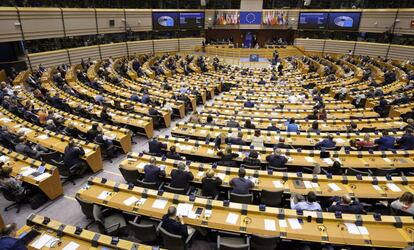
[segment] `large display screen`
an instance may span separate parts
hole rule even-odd
[[[240,24],[261,24],[262,18],[262,12],[240,12]]]
[[[152,14],[153,28],[155,30],[171,30],[178,29],[179,27],[179,14],[176,12],[153,12]]]
[[[198,12],[197,13],[193,12],[188,12],[190,13],[179,13],[180,21],[180,28],[183,29],[194,29],[203,28],[204,26],[204,13]]]
[[[328,13],[318,12],[302,12],[300,13],[299,22],[299,29],[324,29],[327,27],[328,17]]]
[[[361,12],[331,12],[329,14],[328,29],[333,30],[358,30],[360,22]]]

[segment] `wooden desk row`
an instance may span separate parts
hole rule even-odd
[[[116,244],[112,244],[113,237],[93,232],[88,230],[82,229],[78,235],[77,231],[77,227],[65,224],[41,215],[31,214],[27,220],[27,224],[18,230],[17,237],[34,230],[38,231],[41,234],[28,243],[28,249],[32,250],[37,249],[31,246],[43,236],[51,236],[52,238],[57,240],[57,244],[56,248],[61,249],[72,249],[75,247],[80,250],[93,249],[108,249],[131,250],[149,250],[153,249],[152,246],[145,245],[121,239]],[[45,246],[41,249],[47,248]]]
[[[49,199],[53,200],[63,194],[63,190],[58,169],[57,167],[49,164],[46,164],[5,148],[0,146],[0,151],[2,155],[4,163],[4,166],[8,166],[12,168],[12,173],[10,174],[14,177],[21,174],[21,181],[29,184],[39,188]],[[35,177],[29,174],[31,170],[27,168],[37,169],[41,166],[45,166],[45,172],[39,176]]]
[[[400,117],[396,118],[382,118],[360,119],[350,119],[328,120],[323,121],[318,119],[319,129],[324,132],[330,131],[331,132],[339,131],[343,132],[346,131],[351,122],[356,122],[358,130],[366,129],[381,130],[388,130],[399,129],[407,124]],[[267,129],[267,127],[271,125],[271,122],[277,122],[277,127],[282,130],[286,130],[286,126],[287,118],[263,118],[249,117],[219,114],[211,114],[202,112],[199,117],[200,117],[202,123],[205,123],[208,116],[211,115],[216,125],[222,126],[226,126],[227,123],[232,117],[242,126],[247,119],[250,119],[253,124],[255,124],[256,128],[263,129]],[[295,123],[299,125],[299,131],[307,131],[307,129],[311,128],[312,123],[311,120],[303,119],[295,119]]]
[[[24,104],[30,100],[34,107],[34,108],[39,110],[45,108],[48,110],[60,115],[65,118],[63,125],[67,127],[72,124],[80,131],[86,134],[92,126],[94,124],[98,124],[103,130],[104,135],[114,139],[113,140],[119,143],[123,149],[124,153],[131,152],[132,144],[132,132],[128,129],[123,128],[101,123],[68,113],[53,107],[47,104],[40,101],[30,94],[26,92],[25,88],[19,88],[19,97],[22,97],[21,103]]]
[[[205,140],[208,136],[212,140],[223,133],[230,137],[230,136],[237,137],[237,132],[243,132],[243,141],[251,142],[254,133],[254,129],[242,129],[208,125],[204,125],[184,122],[186,123],[177,123],[175,127],[172,129],[171,134],[183,137],[189,137],[195,139],[200,139]],[[284,136],[286,144],[296,147],[313,147],[320,141],[327,137],[328,133],[304,132],[294,133],[283,131],[273,131],[261,130],[261,137],[264,138],[264,144],[279,144],[279,138]],[[350,146],[349,141],[358,139],[362,140],[366,133],[343,133],[338,132],[332,133],[337,146]],[[405,133],[401,131],[393,131],[389,134],[399,139]],[[373,133],[369,133],[371,141],[373,141],[381,137],[381,133]]]
[[[376,168],[380,169],[385,168],[406,168],[411,169],[414,165],[414,151],[405,151],[401,150],[393,151],[375,151],[371,152],[365,151],[330,151],[328,157],[324,159],[320,158],[320,150],[303,150],[298,148],[293,150],[289,149],[281,149],[282,153],[288,158],[287,166],[308,167],[312,167],[318,165],[322,167],[331,167],[334,160],[339,161],[344,168]],[[221,158],[216,154],[219,152],[214,149],[214,143],[208,143],[201,141],[180,138],[168,136],[161,136],[157,138],[161,143],[166,143],[168,147],[175,146],[177,151],[182,154],[204,159],[210,162],[218,161]],[[273,149],[264,147],[260,148],[255,148],[247,146],[231,145],[232,151],[239,156],[233,160],[240,162],[253,150],[259,152],[259,159],[262,164],[267,164],[266,160],[266,156],[273,153]],[[221,150],[225,149],[226,145],[221,145]]]
[[[223,97],[230,98],[236,98],[238,95],[242,95],[251,100],[257,100],[259,99],[273,101],[279,102],[280,101],[286,101],[289,96],[288,94],[284,94],[276,93],[273,89],[269,89],[265,92],[257,92],[250,94],[243,90],[232,90],[231,92],[223,94]],[[322,95],[324,102],[332,101],[336,100],[329,94],[324,94]]]
[[[380,216],[380,220],[376,220],[372,215],[362,215],[342,214],[341,218],[336,218],[334,213],[304,211],[302,215],[294,210],[289,209],[266,207],[265,211],[261,211],[259,206],[235,203],[230,202],[227,207],[222,201],[193,198],[187,196],[130,186],[104,179],[92,178],[88,181],[88,186],[80,190],[77,194],[82,199],[104,206],[142,215],[160,218],[165,214],[170,205],[189,204],[188,215],[184,220],[186,224],[209,229],[222,230],[246,234],[257,234],[275,236],[279,236],[283,239],[300,240],[336,244],[368,246],[377,246],[395,248],[403,248],[412,243],[414,221],[413,217]],[[194,211],[198,208],[203,208],[202,215],[197,215]]]
[[[14,115],[2,107],[0,107],[0,125],[8,128],[11,133],[16,134],[21,130],[30,142],[38,144],[51,150],[59,152],[63,154],[66,147],[71,139],[70,137],[47,130],[36,125],[34,125]],[[101,150],[99,146],[93,143],[85,142],[81,140],[74,139],[75,142],[80,144],[84,148],[85,154],[83,158],[87,163],[93,172],[99,172],[102,168],[102,161]]]
[[[145,135],[150,139],[153,135],[154,131],[153,120],[148,117],[136,114],[132,114],[114,109],[108,108],[108,112],[111,116],[112,121],[118,124],[123,124]],[[83,107],[82,108],[89,110],[90,113],[100,117],[101,112],[103,107],[90,102],[85,101],[81,99],[75,97],[63,91],[50,81],[50,70],[41,78],[42,86],[52,95],[59,93],[63,99],[64,97],[71,108]]]
[[[396,199],[402,195],[405,191],[413,192],[414,186],[414,177],[393,177],[388,181],[385,176],[375,177],[365,176],[359,179],[354,176],[324,175],[303,174],[299,175],[295,173],[266,171],[246,169],[246,176],[253,177],[255,182],[255,187],[252,189],[256,191],[268,190],[273,191],[282,190],[286,194],[298,193],[305,195],[310,191],[314,191],[317,195],[326,197],[341,196],[347,194],[353,197],[372,199]],[[222,187],[229,189],[231,179],[238,177],[238,168],[234,168],[222,166],[215,166],[198,162],[182,161],[187,165],[189,170],[193,173],[194,178],[193,182],[199,185],[207,170],[214,169],[217,177],[221,178],[223,182]],[[148,164],[152,156],[141,153],[131,153],[125,160],[120,163],[120,168],[128,170],[135,170],[144,175],[144,167]],[[157,161],[156,166],[165,166],[166,177],[171,178],[170,173],[172,169],[176,169],[178,161],[159,157],[155,157]],[[305,187],[295,186],[297,181],[303,182]]]

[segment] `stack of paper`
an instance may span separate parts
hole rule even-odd
[[[239,215],[235,213],[229,213],[226,219],[226,223],[230,224],[234,224],[232,225],[236,224],[239,217]]]
[[[130,205],[135,204],[138,200],[139,199],[134,196],[131,196],[131,197],[123,201],[124,204],[128,206],[132,206]]]
[[[285,219],[281,219],[280,221],[279,219],[279,223],[280,227],[287,228],[287,221]]]
[[[302,227],[298,219],[294,218],[289,218],[288,221],[290,225],[290,226],[293,230],[297,230],[302,229]]]
[[[41,140],[45,140],[49,138],[50,137],[46,134],[43,134],[36,137]]]
[[[326,164],[330,165],[334,164],[333,163],[332,159],[328,158],[324,158],[323,160]]]
[[[225,176],[225,173],[218,173],[217,176],[219,178],[222,180],[224,180]]]
[[[310,181],[303,181],[304,184],[306,189],[312,189],[313,187]]]
[[[102,191],[102,193],[96,198],[103,200],[104,200],[112,193],[107,191]]]
[[[328,183],[328,186],[334,191],[339,191],[342,189],[335,183]]]
[[[192,211],[193,205],[194,204],[184,203],[180,203],[179,205],[178,203],[177,210],[177,216],[185,216],[185,217],[189,215],[190,211]]]
[[[79,248],[80,246],[80,245],[74,242],[71,242],[67,244],[62,250],[75,250]]]
[[[51,174],[47,173],[42,173],[44,174],[39,175],[34,178],[36,181],[41,181],[47,178],[51,177]]]
[[[214,154],[214,150],[212,149],[208,149],[207,152],[207,154],[211,155]]]
[[[276,225],[275,220],[269,219],[264,219],[265,230],[272,231],[276,231]]]
[[[156,199],[153,204],[152,207],[153,208],[160,209],[164,209],[168,202],[168,200],[160,199]]]
[[[401,190],[396,184],[392,183],[388,183],[386,184],[389,189],[394,192],[401,192]]]
[[[356,224],[352,223],[345,223],[346,226],[349,234],[360,235],[369,235],[369,233],[366,227],[362,226],[357,226]]]
[[[47,234],[43,234],[40,238],[31,244],[32,247],[36,249],[40,249],[42,248],[50,241],[55,237],[52,236]]]
[[[37,171],[36,169],[29,167],[24,167],[22,168],[21,169],[20,175],[21,173],[21,175],[26,177],[27,176],[28,176]]]
[[[313,157],[311,157],[307,156],[306,158],[305,156],[305,160],[310,163],[315,163],[315,161]]]
[[[280,188],[284,188],[284,184],[279,180],[275,181],[272,182],[276,189],[277,187],[279,189]]]

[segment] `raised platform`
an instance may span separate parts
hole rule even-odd
[[[273,58],[273,54],[275,50],[277,50],[280,58],[292,56],[299,56],[303,55],[302,51],[304,51],[302,47],[291,46],[287,46],[284,48],[276,48],[278,49],[270,48],[261,48],[257,49],[243,48],[233,48],[226,45],[208,45],[205,49],[207,54],[211,56],[215,56],[216,55],[224,57],[247,58],[252,54],[258,54],[261,58],[265,58],[269,59]]]

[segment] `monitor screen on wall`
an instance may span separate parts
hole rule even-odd
[[[153,12],[152,15],[153,29],[156,30],[171,30],[178,29],[179,27],[179,17],[178,19],[179,14],[176,12]]]
[[[332,12],[330,13],[329,14],[328,29],[333,30],[342,30],[357,31],[359,28],[361,13],[362,12]]]
[[[320,12],[301,12],[299,18],[299,24],[298,28],[301,29],[324,29],[327,27],[328,17],[328,13]]]
[[[200,12],[182,12],[184,13],[179,13],[180,23],[180,28],[183,29],[200,29],[204,27],[204,13]]]

